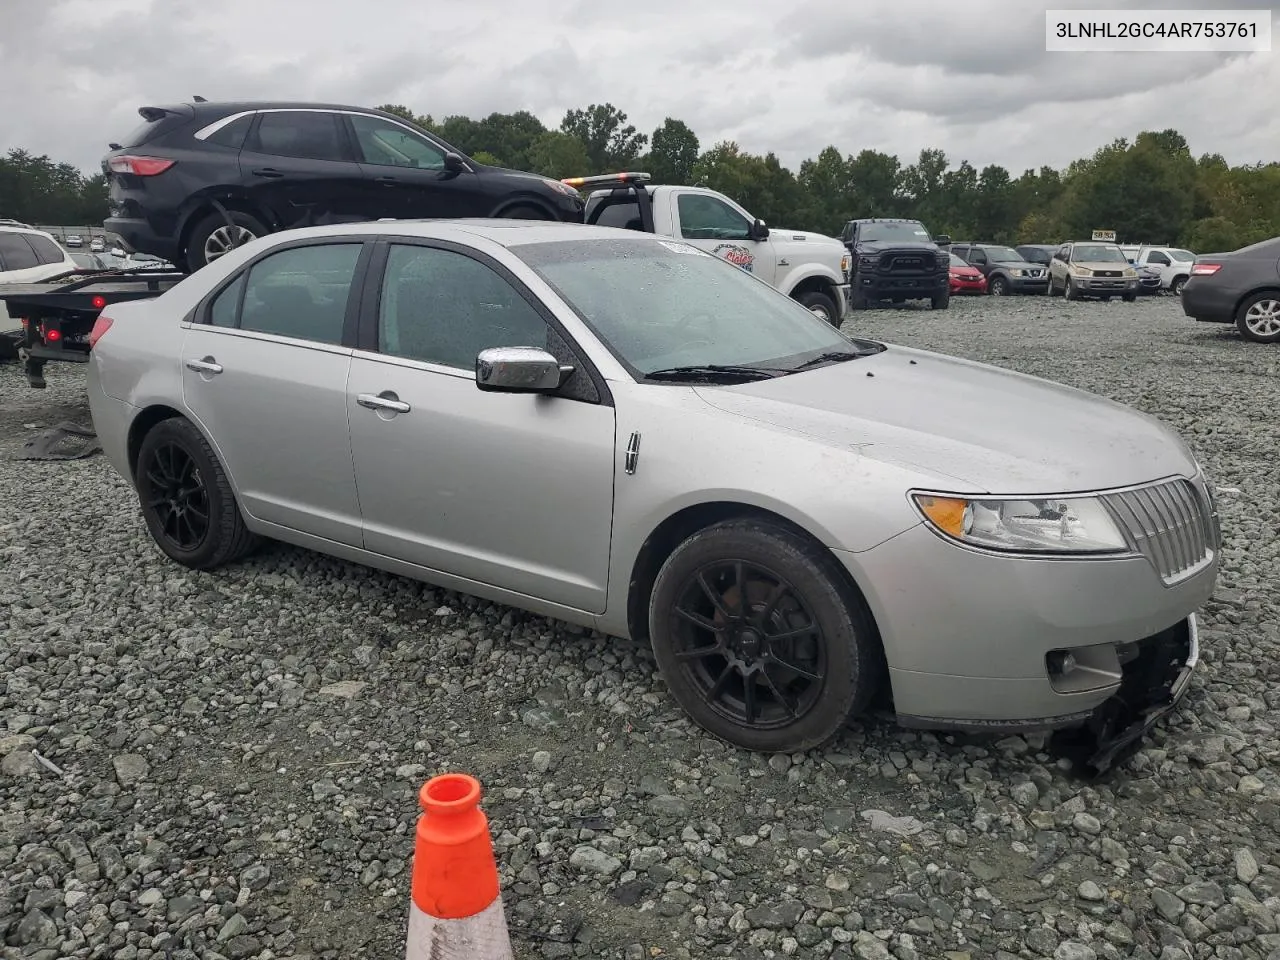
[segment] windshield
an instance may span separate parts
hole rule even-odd
[[[953,269],[958,268],[969,267],[968,263],[953,253],[949,254],[950,260],[950,267]]]
[[[1017,262],[1026,262],[1022,255],[1021,255],[1011,248],[1002,246],[989,246],[984,249],[990,261],[995,261],[1004,262],[1008,261]]]
[[[862,224],[858,231],[858,241],[900,240],[931,243],[930,235],[921,224],[913,222],[876,222]]]
[[[1072,253],[1072,261],[1079,262],[1128,263],[1128,260],[1117,246],[1101,244],[1081,244],[1074,247]]]
[[[850,353],[882,347],[867,341],[852,341],[802,305],[738,268],[687,244],[666,240],[596,239],[519,244],[509,248],[557,291],[623,363],[639,376],[674,367],[728,365],[794,370],[802,363],[828,352]]]

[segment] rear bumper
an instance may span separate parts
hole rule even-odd
[[[1235,298],[1227,291],[1210,282],[1205,281],[1198,277],[1193,277],[1187,281],[1181,292],[1181,302],[1184,313],[1195,320],[1205,322],[1232,323],[1235,319]]]
[[[119,236],[127,252],[138,252],[160,257],[172,263],[176,263],[178,255],[178,243],[176,237],[159,234],[147,220],[128,218],[110,218],[104,221],[104,229],[108,232]]]

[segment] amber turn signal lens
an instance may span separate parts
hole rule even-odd
[[[920,495],[915,498],[918,505],[926,516],[938,529],[951,536],[958,538],[964,535],[964,515],[969,502],[962,499]]]

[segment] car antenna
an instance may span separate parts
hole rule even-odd
[[[207,102],[206,98],[199,95],[193,95],[193,101],[197,103],[202,103]]]
[[[108,145],[109,148],[114,150],[123,149],[122,145],[111,141]]]

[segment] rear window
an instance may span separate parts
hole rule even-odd
[[[243,116],[220,128],[206,138],[206,142],[216,144],[238,150],[243,146],[247,134],[253,120],[254,114],[250,113]]]
[[[145,120],[137,126],[122,140],[118,141],[124,148],[134,148],[152,141],[162,133],[181,125],[193,114],[188,108],[176,114],[172,113],[166,113],[153,120]]]
[[[606,197],[599,201],[595,209],[590,212],[587,222],[595,225],[639,230],[643,229],[638,203],[634,201],[626,202],[610,202],[610,198]]]

